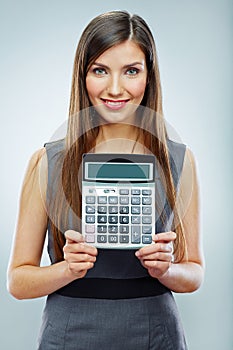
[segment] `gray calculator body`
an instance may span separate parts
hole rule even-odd
[[[130,154],[95,154],[89,153],[83,155],[82,172],[82,232],[86,242],[99,248],[131,249],[135,249],[152,243],[152,234],[155,233],[155,157],[152,155]]]

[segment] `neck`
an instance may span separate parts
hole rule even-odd
[[[127,124],[123,124],[117,123],[119,124],[112,124],[102,125],[100,128],[99,133],[97,138],[97,142],[101,142],[120,138],[131,140],[136,140],[138,134],[137,130],[134,125]]]

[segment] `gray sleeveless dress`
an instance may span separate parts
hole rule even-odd
[[[131,250],[109,250],[99,249],[97,260],[93,269],[89,270],[85,278],[77,280],[48,296],[45,307],[38,342],[38,350],[180,350],[187,349],[183,328],[174,298],[171,292],[157,280],[150,277],[147,271],[140,263]],[[59,140],[45,145],[48,159],[48,187],[50,193],[55,193],[56,183],[52,176],[54,168],[61,153],[64,149],[64,140]],[[168,146],[173,177],[176,188],[177,187],[182,169],[185,152],[185,145],[168,140]],[[52,232],[48,226],[48,251],[52,264],[55,262]],[[169,225],[172,220],[172,212],[169,220],[164,223],[159,217],[156,223],[156,232],[163,232],[169,229]],[[68,227],[64,227],[64,231],[73,228],[71,220]],[[167,201],[164,208],[168,214],[170,209]],[[127,286],[128,281],[131,286],[127,295]],[[105,291],[101,290],[102,286],[106,286]],[[121,292],[121,285],[125,286]]]

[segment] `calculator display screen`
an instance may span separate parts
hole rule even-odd
[[[149,181],[153,179],[153,163],[116,163],[112,162],[110,163],[90,162],[86,162],[86,178],[90,180],[124,180]]]

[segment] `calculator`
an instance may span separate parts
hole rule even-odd
[[[152,234],[155,233],[155,158],[153,155],[131,154],[101,154],[88,153],[83,155],[82,164],[82,232],[86,243],[93,245],[99,248],[124,249],[135,249],[152,243]]]

